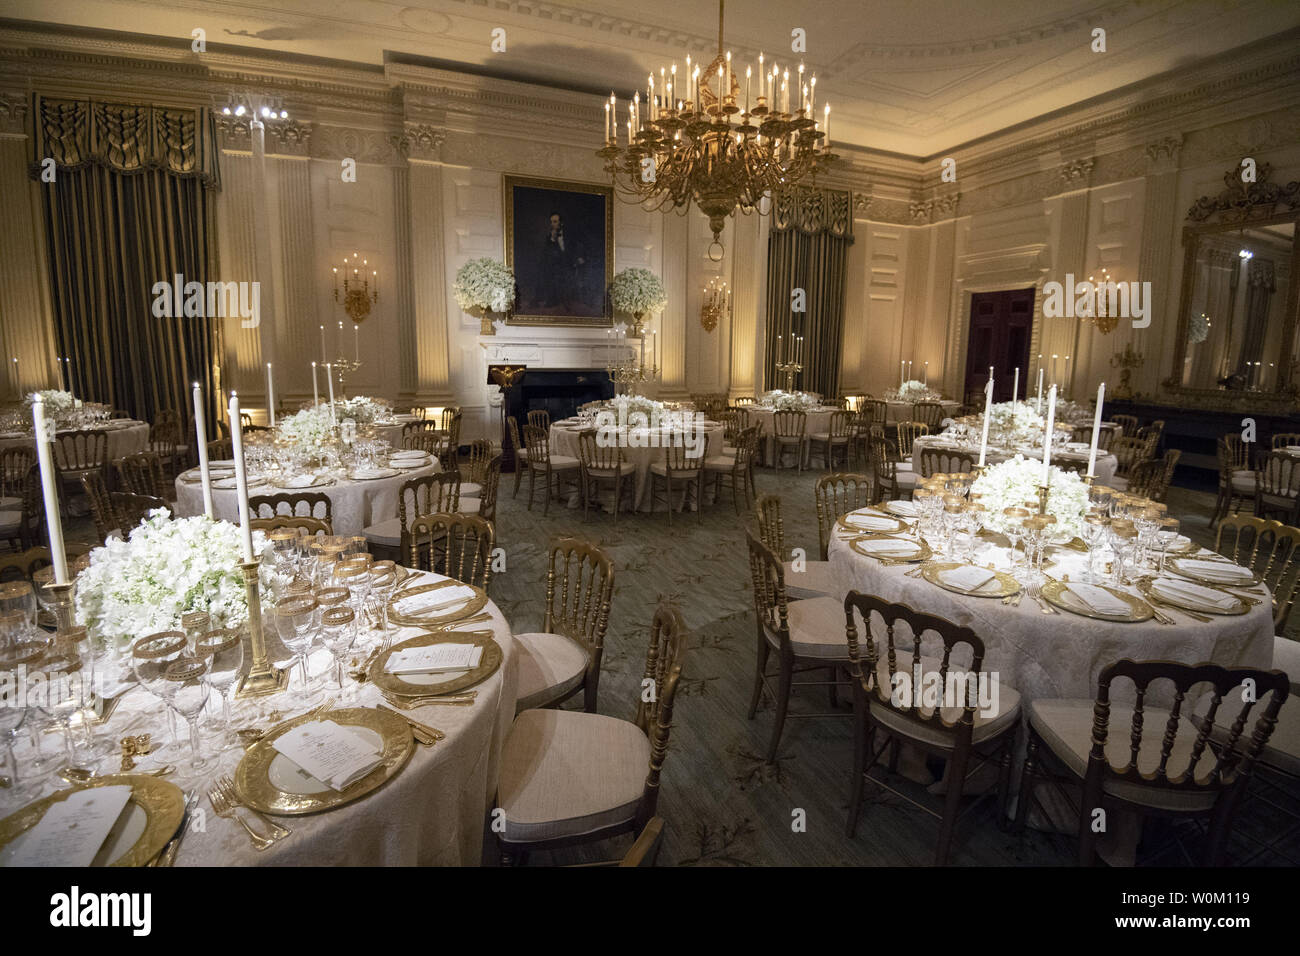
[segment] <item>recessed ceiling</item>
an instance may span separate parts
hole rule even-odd
[[[782,64],[804,61],[818,76],[818,100],[832,103],[835,140],[923,157],[1177,68],[1187,67],[1300,25],[1300,5],[1290,0],[904,0],[734,0],[726,9],[726,45],[744,63],[762,51]],[[419,55],[508,77],[595,90],[615,88],[625,95],[640,87],[650,69],[717,50],[717,9],[699,0],[570,0],[567,4],[521,0],[427,0],[408,4],[366,0],[210,0],[8,0],[7,15],[13,18],[185,39],[202,26],[210,43],[376,64],[390,51]],[[807,53],[791,53],[791,31],[806,30]],[[491,51],[492,30],[505,28],[506,52]],[[1105,29],[1106,53],[1091,50],[1095,28]]]

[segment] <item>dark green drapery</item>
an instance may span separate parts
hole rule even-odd
[[[216,144],[210,112],[51,99],[36,96],[33,176],[40,180],[44,158],[55,159],[55,181],[41,182],[58,352],[70,358],[70,385],[80,398],[109,404],[152,422],[161,409],[176,409],[183,419],[189,417],[191,382],[199,381],[208,400],[208,422],[216,421],[215,378],[216,320],[206,317],[156,317],[153,312],[155,282],[209,282],[216,263],[213,192],[219,181]]]
[[[803,371],[795,377],[795,387],[832,397],[838,394],[845,306],[847,250],[854,240],[851,194],[845,191],[798,189],[774,197],[768,250],[765,379],[768,388],[782,387],[785,378],[776,371],[778,337],[789,343],[791,335],[803,337]],[[804,289],[806,312],[792,312],[792,290]]]

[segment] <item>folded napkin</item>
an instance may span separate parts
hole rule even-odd
[[[976,592],[997,576],[993,571],[975,566],[966,565],[944,571],[941,576],[944,583],[969,592]]]
[[[1162,597],[1173,600],[1174,603],[1187,602],[1224,611],[1231,610],[1239,604],[1238,599],[1223,592],[1188,581],[1172,578],[1161,578],[1153,582],[1152,588]]]
[[[1300,445],[1285,445],[1285,450],[1293,454],[1300,454]]]
[[[891,531],[899,528],[899,522],[895,519],[878,515],[857,513],[845,515],[844,520],[846,524],[854,528],[875,531]]]
[[[1199,576],[1225,583],[1252,583],[1254,579],[1253,574],[1241,566],[1227,562],[1197,559],[1179,561],[1177,565],[1178,569]]]
[[[298,489],[311,487],[315,485],[318,478],[314,475],[306,474],[296,476],[278,481],[277,483],[280,487]]]
[[[428,457],[428,452],[416,449],[404,449],[394,451],[390,454],[390,458],[395,459],[420,459]]]
[[[1127,615],[1131,609],[1128,604],[1102,587],[1079,583],[1070,583],[1067,589],[1093,611],[1097,613],[1109,615]]]
[[[904,556],[916,554],[920,550],[917,543],[902,539],[874,539],[860,542],[860,547],[873,554],[896,556]]]
[[[382,763],[381,755],[374,745],[351,729],[327,720],[304,723],[283,734],[272,742],[272,747],[314,778],[337,790],[342,790],[371,771]]]
[[[477,645],[453,643],[442,643],[398,650],[391,654],[386,663],[385,670],[395,675],[428,673],[432,674],[468,670],[478,666],[482,656],[482,647]]]
[[[887,506],[891,511],[907,516],[914,516],[918,514],[917,508],[914,502],[906,500],[894,500],[889,502]]]
[[[352,471],[351,477],[355,479],[373,479],[386,477],[390,477],[394,474],[394,470],[390,468],[357,468]]]
[[[473,589],[464,584],[436,589],[401,599],[393,606],[399,615],[414,615],[447,605],[453,605],[466,602],[475,596]]]

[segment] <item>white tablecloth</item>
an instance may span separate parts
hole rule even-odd
[[[651,511],[651,497],[649,493],[649,471],[651,464],[664,460],[665,450],[662,445],[654,447],[624,447],[623,451],[627,461],[635,466],[635,495],[636,509],[640,511]],[[551,425],[549,432],[551,454],[579,458],[579,429],[557,421]],[[724,431],[723,424],[714,422],[704,422],[700,427],[702,433],[708,436],[709,444],[707,454],[712,457],[722,454]],[[645,434],[649,434],[649,430],[641,430]]]
[[[243,752],[237,747],[222,751],[211,764],[196,774],[186,765],[190,754],[185,722],[179,722],[183,746],[160,755],[141,758],[137,770],[146,771],[162,761],[177,766],[166,778],[187,793],[198,786],[206,831],[191,830],[183,842],[176,866],[443,866],[478,865],[481,861],[484,821],[496,789],[501,747],[514,716],[516,703],[516,658],[510,626],[493,602],[484,608],[493,620],[466,625],[468,629],[491,629],[504,657],[496,673],[475,687],[477,700],[466,706],[429,706],[403,713],[446,732],[446,738],[432,746],[417,745],[413,756],[396,777],[352,804],[315,814],[273,817],[293,834],[265,851],[255,851],[237,821],[217,817],[207,799],[206,790],[221,773],[233,776]],[[161,704],[143,689],[132,688],[98,733],[115,741],[126,734],[151,733],[156,741],[170,740]],[[267,726],[266,713],[282,707],[288,717],[303,712],[291,695],[301,677],[295,664],[289,692],[262,698],[232,701],[232,726]],[[321,703],[333,693],[332,657],[320,648],[310,658],[312,676],[329,688]],[[354,702],[340,702],[337,707],[372,707],[384,701],[375,686],[344,679],[360,691]],[[272,662],[289,659],[268,618],[268,652]],[[415,627],[397,630],[394,642],[422,633]],[[46,783],[47,792],[64,785],[56,776]]]
[[[1016,689],[1027,701],[1039,698],[1094,698],[1101,668],[1125,656],[1137,660],[1171,660],[1191,664],[1207,661],[1236,666],[1269,667],[1272,657],[1273,631],[1270,602],[1266,599],[1242,616],[1215,616],[1210,623],[1199,623],[1171,609],[1167,612],[1177,623],[1173,627],[1152,621],[1133,624],[1103,622],[1064,612],[1046,616],[1034,601],[1025,597],[1018,606],[1003,605],[999,599],[973,598],[950,592],[919,578],[904,576],[913,565],[886,566],[853,550],[844,535],[836,533],[829,544],[829,557],[839,589],[834,596],[841,600],[851,588],[971,627],[986,645],[985,669]],[[1047,572],[1056,578],[1069,573],[1071,580],[1082,580],[1087,556],[1059,548],[1048,553],[1061,563]],[[934,652],[923,641],[924,654]]]
[[[359,536],[366,527],[398,516],[398,496],[401,486],[406,480],[435,473],[439,468],[436,461],[430,465],[387,478],[359,481],[340,479],[335,484],[316,488],[292,489],[278,488],[266,483],[249,487],[249,497],[282,493],[309,492],[323,492],[331,499],[334,534]],[[185,481],[183,475],[176,480],[177,499],[176,512],[180,517],[203,514],[202,483]],[[214,489],[213,494],[215,512],[218,519],[234,522],[238,521],[237,501],[235,489]],[[198,474],[196,468],[184,475]]]
[[[148,423],[131,420],[121,420],[125,424],[103,429],[107,436],[107,453],[110,461],[117,460],[129,455],[144,451],[147,447],[150,428]],[[32,437],[25,436],[0,438],[0,450],[17,446],[33,447]]]
[[[937,447],[944,451],[951,451],[969,454],[978,462],[979,445],[966,445],[946,446],[938,444],[939,436],[921,436],[914,440],[912,459],[913,469],[918,476],[922,473],[921,462],[922,451],[927,447]],[[1095,466],[1095,476],[1098,483],[1109,486],[1118,466],[1118,460],[1113,453],[1099,451]],[[1077,453],[1053,450],[1053,462],[1059,466],[1062,461],[1087,462],[1088,452]],[[993,464],[1005,461],[1014,456],[1014,452],[989,447],[986,456],[986,463]],[[1034,455],[1032,450],[1024,454],[1041,462],[1041,449]]]
[[[770,466],[774,465],[774,451],[775,443],[773,442],[775,409],[769,406],[753,405],[748,407],[750,425],[762,425],[760,444],[761,463]],[[832,408],[816,408],[806,411],[805,440],[801,454],[806,458],[809,446],[808,438],[813,434],[828,432],[831,415],[840,409]]]
[[[914,407],[916,403],[910,402],[887,402],[886,423],[890,425],[914,420]],[[943,400],[939,403],[943,408],[943,416],[948,417],[954,416],[960,407],[960,402]]]

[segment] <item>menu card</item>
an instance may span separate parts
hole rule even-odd
[[[1069,591],[1082,601],[1089,608],[1098,614],[1117,615],[1127,615],[1131,610],[1130,606],[1125,602],[1101,587],[1093,585],[1078,583],[1071,583],[1068,587]]]
[[[944,571],[941,576],[944,582],[950,585],[969,592],[975,592],[995,578],[994,572],[984,568],[966,565]]]
[[[860,546],[865,550],[874,554],[891,555],[911,555],[919,552],[919,546],[914,542],[901,539],[879,539],[860,542]]]
[[[371,771],[382,762],[379,751],[371,744],[353,731],[332,721],[325,720],[305,723],[290,730],[272,742],[273,748],[318,780],[337,790],[342,790]]]
[[[438,588],[433,590],[401,599],[394,606],[399,615],[415,615],[443,607],[451,607],[471,600],[475,595],[472,588],[462,585]]]
[[[466,670],[477,667],[481,659],[483,647],[474,644],[442,643],[401,649],[391,654],[386,664],[386,671],[393,674],[443,673],[451,671]]]
[[[85,867],[90,865],[130,801],[132,790],[130,785],[89,788],[74,792],[63,801],[52,804],[38,822],[25,835],[10,860],[9,866],[72,867]]]
[[[900,499],[888,502],[888,507],[890,511],[909,516],[916,516],[918,512],[917,507],[914,502]]]
[[[1179,561],[1177,569],[1207,578],[1227,583],[1238,582],[1248,583],[1253,581],[1253,576],[1251,572],[1241,566],[1227,562],[1197,559]]]
[[[898,529],[899,525],[897,519],[876,515],[857,513],[852,513],[845,516],[845,522],[851,527],[877,531],[886,531]]]
[[[1180,579],[1168,578],[1160,578],[1153,583],[1153,587],[1160,596],[1192,603],[1221,610],[1229,610],[1237,606],[1238,602],[1237,598],[1217,590]]]

